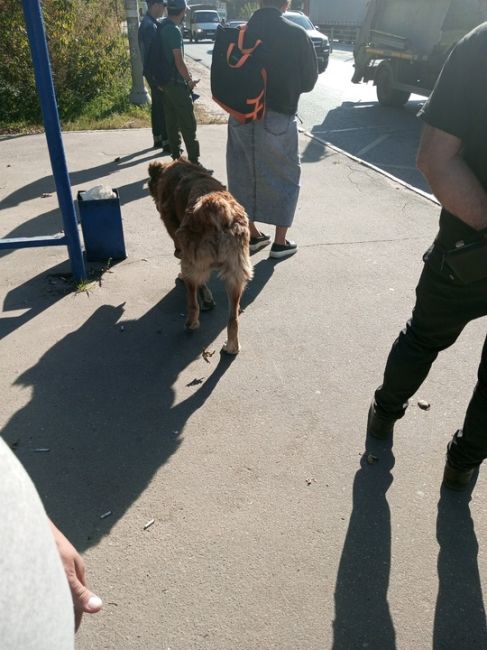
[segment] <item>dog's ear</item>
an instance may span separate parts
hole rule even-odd
[[[160,162],[161,161],[155,160],[157,161],[152,161],[149,165],[148,169],[149,177],[153,180],[155,180],[160,177],[160,176],[163,172],[165,167],[165,164]]]

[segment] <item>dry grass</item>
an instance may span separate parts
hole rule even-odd
[[[123,112],[117,112],[101,117],[90,115],[83,115],[76,119],[62,124],[63,131],[102,130],[140,128],[147,128],[151,127],[149,111],[147,107],[135,107]],[[194,108],[198,125],[219,124],[227,124],[227,115],[213,110],[211,106],[198,100]],[[0,123],[0,135],[7,135],[30,134],[42,132],[44,127],[40,124],[31,124],[24,122],[17,123]]]

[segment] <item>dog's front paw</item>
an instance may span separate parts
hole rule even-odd
[[[240,345],[237,343],[230,343],[227,341],[222,347],[222,352],[223,352],[230,355],[237,355],[240,351]]]

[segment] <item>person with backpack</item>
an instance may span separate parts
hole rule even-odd
[[[275,235],[269,257],[280,259],[293,255],[297,250],[296,243],[286,239],[287,232],[293,221],[298,199],[301,168],[298,145],[297,110],[300,94],[312,90],[318,78],[317,60],[312,42],[304,29],[286,20],[282,15],[288,9],[288,3],[281,0],[262,0],[262,7],[251,16],[245,32],[245,47],[250,48],[260,41],[258,48],[259,58],[262,62],[266,84],[263,111],[256,109],[255,116],[243,120],[231,114],[229,118],[226,159],[229,190],[244,207],[249,215],[251,232],[250,249],[253,253],[268,245],[271,238],[258,229],[254,222],[261,222],[275,226]]]
[[[144,72],[146,68],[152,42],[156,34],[160,19],[164,13],[165,0],[147,0],[148,9],[140,24],[138,32],[138,40]],[[163,152],[168,153],[170,152],[165,120],[162,91],[146,76],[151,92],[151,120],[154,148],[162,148]]]
[[[168,139],[172,158],[177,160],[181,155],[181,135],[184,142],[188,159],[195,164],[199,164],[200,149],[196,134],[196,119],[194,114],[192,92],[198,81],[192,79],[184,60],[184,50],[182,33],[180,27],[183,21],[187,7],[186,0],[167,0],[167,17],[160,25],[158,35],[162,58],[164,62],[165,70],[159,81],[162,92]]]

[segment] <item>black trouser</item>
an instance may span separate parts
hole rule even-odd
[[[154,144],[160,145],[161,147],[168,144],[168,140],[164,110],[163,97],[163,92],[154,86],[151,86],[151,97],[152,101],[151,106],[151,114],[152,132],[154,140]]]
[[[411,318],[394,343],[386,364],[383,383],[376,391],[375,396],[378,414],[398,418],[403,416],[409,399],[422,384],[439,352],[451,346],[456,340],[468,322],[487,314],[487,279],[467,285],[461,283],[452,277],[448,268],[443,265],[441,251],[435,247],[428,257],[416,290],[417,301]],[[448,452],[449,461],[460,470],[478,465],[487,455],[487,337],[478,373],[478,382],[467,411],[463,429],[456,434]]]

